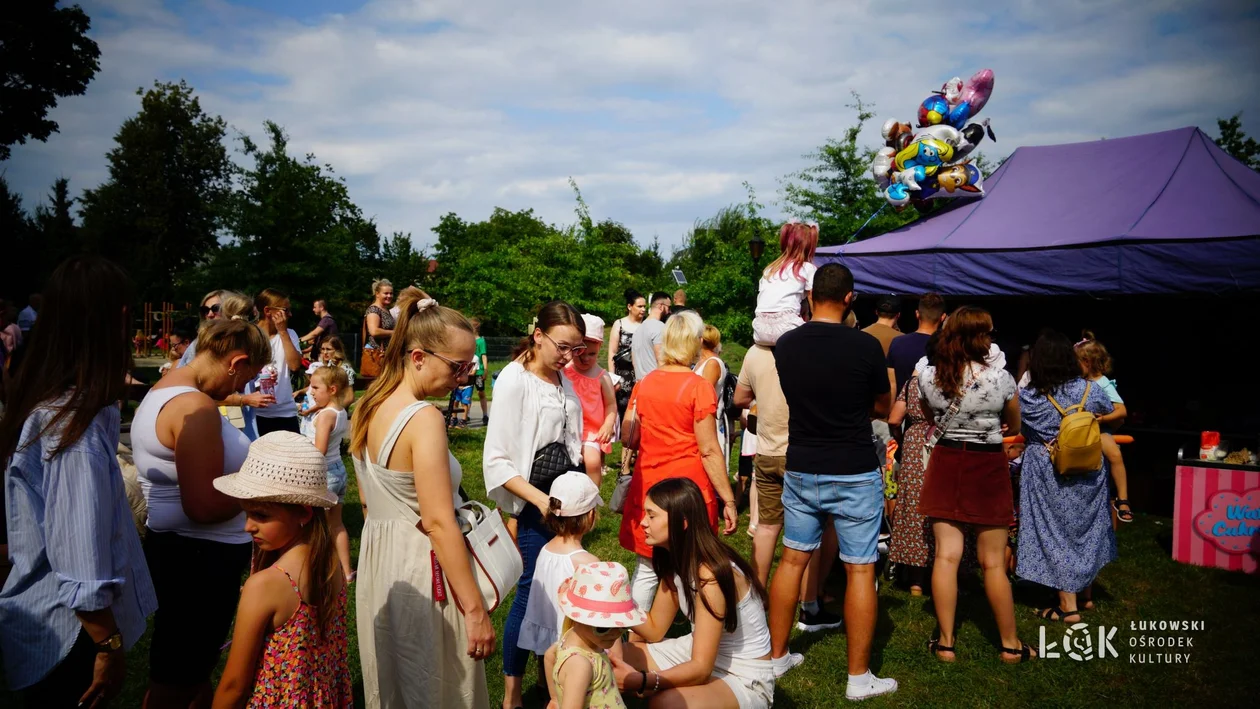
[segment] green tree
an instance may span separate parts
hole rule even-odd
[[[54,184],[51,192],[48,197],[49,204],[36,206],[34,218],[35,229],[39,236],[42,254],[40,273],[43,277],[50,275],[55,266],[82,248],[81,237],[71,211],[75,200],[69,196],[69,179],[60,177]]]
[[[85,191],[81,199],[85,241],[90,247],[126,266],[135,280],[143,298],[154,301],[172,298],[180,275],[192,267],[207,262],[218,248],[218,236],[231,192],[233,168],[223,142],[226,125],[222,118],[205,114],[192,88],[182,81],[178,84],[158,83],[148,91],[138,90],[142,106],[138,115],[125,121],[115,137],[116,147],[108,153],[110,179],[95,189]]]
[[[761,270],[779,255],[775,224],[760,215],[761,208],[752,187],[745,183],[750,195],[746,204],[725,207],[712,217],[698,221],[679,249],[674,252],[667,266],[681,269],[687,277],[687,303],[722,332],[723,339],[747,344],[751,342],[751,325]],[[749,251],[749,243],[756,236],[766,242],[766,249],[759,261],[754,261]]]
[[[11,189],[0,172],[0,231],[6,244],[6,262],[12,266],[0,287],[0,297],[20,304],[25,302],[28,295],[41,289],[43,282],[32,265],[40,262],[41,256],[34,226],[22,203],[22,197]]]
[[[1241,113],[1236,113],[1230,119],[1217,119],[1220,137],[1215,140],[1216,144],[1228,153],[1252,169],[1260,172],[1260,146],[1255,139],[1247,136],[1243,130],[1241,122]]]
[[[429,259],[423,250],[416,249],[409,233],[396,232],[382,243],[379,261],[379,271],[400,289],[408,284],[416,284],[425,287],[430,279],[429,269]]]
[[[345,182],[336,176],[331,166],[318,164],[310,153],[301,159],[287,153],[287,137],[280,126],[268,120],[264,127],[269,144],[265,150],[247,137],[242,137],[242,152],[254,164],[240,174],[240,188],[234,193],[225,223],[232,236],[198,274],[190,298],[207,287],[231,288],[254,294],[269,286],[285,292],[293,299],[296,326],[304,327],[308,319],[305,302],[323,298],[341,323],[356,322],[370,299],[370,284],[374,270],[379,264],[380,239],[375,226],[351,200]]]
[[[12,144],[24,144],[28,138],[43,141],[59,129],[58,123],[47,118],[48,111],[55,106],[58,98],[83,94],[99,68],[99,47],[87,34],[91,19],[78,5],[58,9],[56,0],[21,0],[7,4],[0,22],[0,161],[9,159]]]

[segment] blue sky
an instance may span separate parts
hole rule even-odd
[[[996,159],[1023,145],[1071,142],[1197,125],[1215,135],[1215,119],[1242,110],[1245,128],[1260,132],[1260,3],[1239,1],[1021,0],[924,5],[878,1],[640,0],[634,3],[488,0],[79,0],[93,20],[92,34],[102,49],[102,69],[84,96],[64,99],[51,115],[62,127],[48,142],[18,146],[0,169],[33,209],[57,177],[68,177],[75,194],[106,179],[105,154],[120,123],[139,109],[135,88],[186,77],[208,111],[225,117],[232,131],[258,137],[267,118],[285,126],[293,153],[312,152],[346,178],[353,198],[384,232],[406,231],[422,246],[432,241],[431,229],[447,211],[482,220],[495,207],[532,209],[556,224],[574,220],[568,177],[576,178],[596,218],[612,218],[629,226],[641,242],[677,246],[694,221],[744,198],[746,180],[775,214],[782,177],[809,165],[803,156],[853,123],[851,90],[876,109],[861,139],[874,146],[884,119],[912,120],[919,102],[951,76],[993,68],[997,86],[985,111],[1000,141],[982,149]]]

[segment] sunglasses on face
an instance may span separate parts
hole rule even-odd
[[[570,355],[577,356],[583,353],[587,348],[585,344],[574,346],[567,345],[558,343],[545,332],[542,332],[543,336],[547,338],[555,347],[561,356],[565,356]]]
[[[199,309],[200,314],[203,318],[212,313],[216,314],[220,313],[221,308],[221,304],[216,304],[212,306],[201,306]]]
[[[422,349],[420,351],[438,358],[446,363],[450,368],[453,374],[457,379],[468,375],[476,368],[477,364],[476,360],[464,361],[459,361],[448,358],[430,350]]]
[[[591,632],[598,637],[605,637],[610,634],[614,633],[618,633],[623,629],[614,627],[606,628],[601,628],[591,627]]]

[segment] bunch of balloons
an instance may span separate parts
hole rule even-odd
[[[982,69],[964,83],[958,76],[953,78],[921,103],[918,113],[917,131],[908,124],[889,119],[881,129],[885,144],[872,162],[872,173],[888,202],[898,208],[912,202],[921,207],[929,199],[962,197],[975,199],[984,195],[981,172],[967,158],[987,134],[991,141],[996,139],[987,119],[968,124],[985,106],[992,92],[995,77],[990,69]]]

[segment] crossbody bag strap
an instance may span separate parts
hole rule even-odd
[[[971,386],[975,379],[974,373],[970,372],[970,364],[968,367],[969,377],[960,389],[959,395],[952,401],[943,418],[937,422],[935,428],[929,441],[929,446],[935,446],[944,435],[945,431],[952,420],[958,414],[967,389]]]

